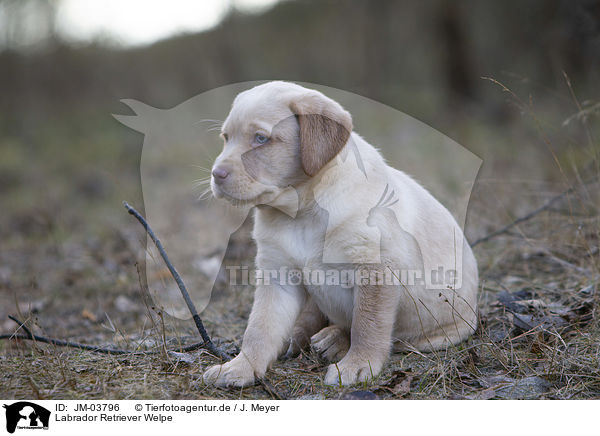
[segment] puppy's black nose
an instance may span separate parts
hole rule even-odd
[[[212,174],[214,179],[216,183],[221,183],[230,175],[229,171],[222,167],[217,167],[213,169]]]

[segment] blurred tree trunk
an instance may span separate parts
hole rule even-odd
[[[393,0],[381,0],[379,1],[367,1],[365,5],[365,13],[364,26],[366,38],[364,63],[366,67],[366,81],[367,91],[372,98],[380,99],[384,99],[383,90],[387,89],[390,82],[389,55],[391,57],[389,24],[393,18],[391,15],[394,2]]]
[[[472,76],[469,73],[473,71],[468,49],[466,45],[466,40],[464,32],[464,24],[460,3],[455,1],[442,1],[439,7],[438,18],[439,36],[441,40],[442,52],[441,50],[443,68],[449,90],[453,96],[470,99],[475,98],[475,93]]]
[[[46,48],[56,42],[56,9],[55,2],[50,0],[0,0],[0,49],[5,47],[11,49],[28,49],[37,45],[40,48]]]
[[[564,16],[567,21],[567,28],[566,35],[562,35],[564,63],[569,66],[573,73],[580,74],[591,67],[594,60],[597,62],[600,51],[598,50],[600,37],[600,2],[597,0],[584,0],[577,2],[562,1],[560,12],[564,12]]]

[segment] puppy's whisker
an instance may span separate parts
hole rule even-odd
[[[221,126],[223,123],[223,121],[222,120],[212,119],[203,119],[194,123],[194,125],[196,125],[202,123],[213,123],[213,125],[217,125]]]
[[[212,197],[212,191],[210,187],[208,187],[201,193],[197,199],[199,201],[207,199],[211,197]]]
[[[199,169],[203,171],[210,172],[211,172],[211,169],[203,166],[192,164],[191,163],[191,167]]]
[[[202,161],[205,162],[214,162],[215,159],[220,151],[216,150],[213,146],[206,148],[205,147],[201,147],[199,151],[202,155]]]
[[[210,188],[211,187],[205,184],[202,185],[198,184],[199,185],[192,186],[192,190],[196,191],[197,190],[204,190],[208,188]]]
[[[192,182],[202,182],[211,180],[211,176],[208,176],[204,177],[197,179],[192,180]]]
[[[219,120],[207,119],[203,119],[205,120],[200,120],[194,123],[194,125],[196,125],[202,123],[210,123],[207,130],[206,131],[208,132],[222,129],[223,121]]]
[[[206,186],[210,184],[210,181],[208,180],[206,181],[204,181],[192,183],[192,187],[193,189],[197,189],[202,188],[200,189],[205,189]]]

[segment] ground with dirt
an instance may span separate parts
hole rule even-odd
[[[157,310],[146,295],[138,272],[144,237],[133,220],[124,228],[109,230],[100,238],[86,238],[59,244],[40,238],[2,250],[2,297],[0,314],[2,333],[24,332],[6,317],[11,314],[24,321],[35,334],[142,352],[113,356],[21,340],[0,341],[1,398],[65,398],[162,398],[185,399],[222,398],[280,398],[309,399],[353,397],[404,398],[598,398],[600,394],[600,333],[598,313],[598,241],[599,219],[596,213],[598,186],[588,184],[552,207],[506,233],[475,247],[481,273],[480,324],[477,333],[466,342],[439,353],[394,353],[382,374],[370,383],[347,388],[328,387],[321,384],[326,366],[310,349],[295,359],[276,362],[264,383],[245,389],[219,389],[202,384],[202,371],[219,360],[202,350],[185,353],[166,352],[199,340],[192,321],[175,319]],[[210,306],[202,314],[208,330],[222,347],[233,353],[238,350],[252,301],[252,287],[229,287],[218,281]],[[28,232],[51,225],[52,218],[41,215],[27,227]],[[248,247],[238,255],[251,262],[252,243],[247,241]],[[114,214],[127,213],[119,208]]]

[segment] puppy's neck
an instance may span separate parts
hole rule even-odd
[[[258,210],[272,218],[285,217],[292,219],[314,213],[314,210],[317,206],[313,193],[305,184],[296,186],[285,188],[278,196],[267,204],[262,204],[257,206]]]
[[[274,200],[270,201],[267,207],[259,206],[259,210],[263,211],[275,219],[279,215],[286,215],[291,218],[311,216],[315,218],[320,215],[321,208],[318,203],[317,196],[325,194],[335,185],[336,180],[340,178],[339,172],[343,170],[336,157],[328,163],[314,176],[303,180],[293,186],[286,187]]]

